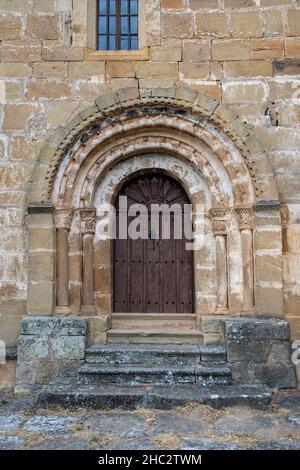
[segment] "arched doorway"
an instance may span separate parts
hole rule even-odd
[[[114,242],[113,259],[113,310],[117,313],[194,313],[194,280],[193,251],[186,249],[187,240],[183,225],[184,223],[183,208],[190,204],[189,198],[182,186],[172,178],[162,173],[152,172],[135,177],[123,185],[116,199],[115,207],[117,216],[116,222],[116,238]],[[126,223],[125,231],[128,235],[128,228],[136,217],[132,216],[124,218],[124,212],[134,208],[135,204],[144,205],[145,211],[146,228],[144,226],[144,235],[137,239],[133,239],[129,236],[123,240],[124,232],[120,231],[120,223]],[[170,208],[177,208],[177,212],[165,210],[162,212],[163,207]],[[126,197],[123,201],[120,197]],[[121,205],[126,202],[127,206]]]

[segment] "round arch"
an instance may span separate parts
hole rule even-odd
[[[59,265],[52,283],[52,312],[72,314],[84,313],[91,314],[109,312],[111,303],[110,259],[106,257],[110,250],[95,234],[97,219],[96,206],[104,195],[108,201],[126,177],[142,168],[152,168],[167,172],[179,181],[195,200],[204,201],[207,218],[206,228],[208,236],[207,246],[199,253],[195,266],[203,273],[196,278],[197,290],[197,314],[254,312],[257,292],[263,292],[254,268],[253,237],[254,207],[278,206],[278,192],[273,178],[271,165],[253,130],[227,107],[201,92],[189,88],[175,87],[166,89],[158,88],[143,92],[136,88],[127,88],[101,96],[88,108],[80,112],[73,120],[58,128],[50,137],[40,153],[28,187],[28,200],[31,213],[48,213],[55,208],[56,248],[54,239],[52,263]],[[154,162],[153,154],[160,156]],[[34,280],[36,286],[42,280]]]
[[[124,127],[126,122],[133,124],[139,123],[140,128],[147,125],[142,118],[148,118],[148,125],[162,130],[169,126],[167,122],[158,124],[156,116],[172,116],[177,125],[177,131],[183,134],[190,133],[192,128],[198,143],[208,143],[214,153],[219,149],[219,154],[239,155],[240,161],[237,172],[244,166],[250,176],[255,197],[255,201],[278,201],[278,192],[272,176],[272,168],[254,132],[234,113],[230,109],[209,96],[189,88],[175,87],[164,89],[155,89],[142,92],[137,88],[130,88],[122,89],[115,93],[108,93],[96,99],[93,105],[79,113],[73,120],[64,126],[60,126],[50,137],[41,151],[29,184],[28,195],[30,203],[46,203],[51,201],[52,191],[56,175],[62,167],[66,166],[68,161],[74,157],[74,153],[89,148],[92,141],[99,144],[105,140],[109,140],[112,129],[122,134],[131,130]]]

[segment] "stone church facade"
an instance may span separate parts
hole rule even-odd
[[[130,42],[138,41],[137,48],[101,49],[99,31],[96,25],[99,12],[96,0],[0,0],[0,274],[0,339],[6,345],[7,361],[2,367],[2,386],[16,382],[16,391],[26,391],[37,385],[46,385],[59,376],[73,376],[86,359],[86,348],[109,344],[202,345],[207,348],[225,348],[234,381],[252,383],[258,381],[273,388],[294,388],[297,383],[297,368],[292,361],[292,342],[300,340],[300,188],[299,184],[300,17],[300,0],[139,0],[138,5],[138,36],[132,35]],[[117,263],[116,242],[98,233],[109,220],[102,204],[114,204],[124,185],[142,184],[150,178],[180,187],[192,205],[195,218],[197,204],[204,208],[204,245],[194,252],[189,262],[190,275],[183,288],[177,273],[177,284],[167,285],[168,276],[161,278],[157,286],[163,288],[160,300],[147,295],[155,289],[147,276],[147,261],[140,259],[141,270],[132,267],[134,257],[126,251],[124,271]],[[125,271],[134,280],[129,286],[123,281]],[[179,259],[171,246],[171,263]]]

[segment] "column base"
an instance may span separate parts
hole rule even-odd
[[[247,309],[242,309],[242,315],[246,315],[245,316],[249,315],[253,315],[255,314],[255,310],[254,308],[251,308]]]
[[[227,315],[229,313],[229,309],[227,308],[217,307],[219,308],[216,308],[215,314],[220,315]]]
[[[81,306],[81,310],[80,311],[81,315],[87,315],[87,316],[91,315],[95,315],[97,314],[96,307],[93,305],[89,306]]]
[[[56,306],[54,310],[54,314],[57,315],[67,316],[72,315],[72,311],[70,307],[66,306]]]

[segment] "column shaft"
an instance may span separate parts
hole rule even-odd
[[[253,247],[253,222],[254,216],[253,207],[238,207],[235,209],[238,217],[239,226],[241,238],[242,257],[243,267],[243,299],[242,312],[252,312],[254,308],[254,270]]]
[[[216,235],[216,259],[217,281],[217,310],[222,311],[227,310],[228,306],[228,287],[227,264],[227,249],[226,236],[220,235]]]
[[[94,282],[93,267],[94,263],[93,234],[84,234],[83,237],[83,293],[82,297],[84,306],[89,306],[93,305],[94,301]]]
[[[243,311],[248,311],[253,309],[254,305],[254,277],[253,254],[253,234],[251,229],[245,229],[241,231],[242,250],[243,262],[243,278],[244,284],[243,307]]]
[[[56,230],[56,278],[57,282],[56,287],[56,313],[68,313],[69,305],[69,233],[73,218],[73,208],[66,208],[62,207],[55,210],[54,218]]]
[[[68,307],[69,305],[68,280],[69,282],[68,257],[68,230],[64,229],[58,229],[56,234],[57,264],[57,307]]]
[[[217,300],[216,313],[226,313],[228,310],[228,274],[227,251],[227,216],[226,209],[221,208],[219,209],[211,209],[211,213],[216,246],[216,263],[217,285]]]
[[[93,208],[88,208],[86,209],[82,209],[80,213],[81,220],[82,242],[83,261],[82,270],[82,307],[81,309],[83,314],[95,314],[96,310],[94,304],[94,240],[96,216],[96,210]]]

